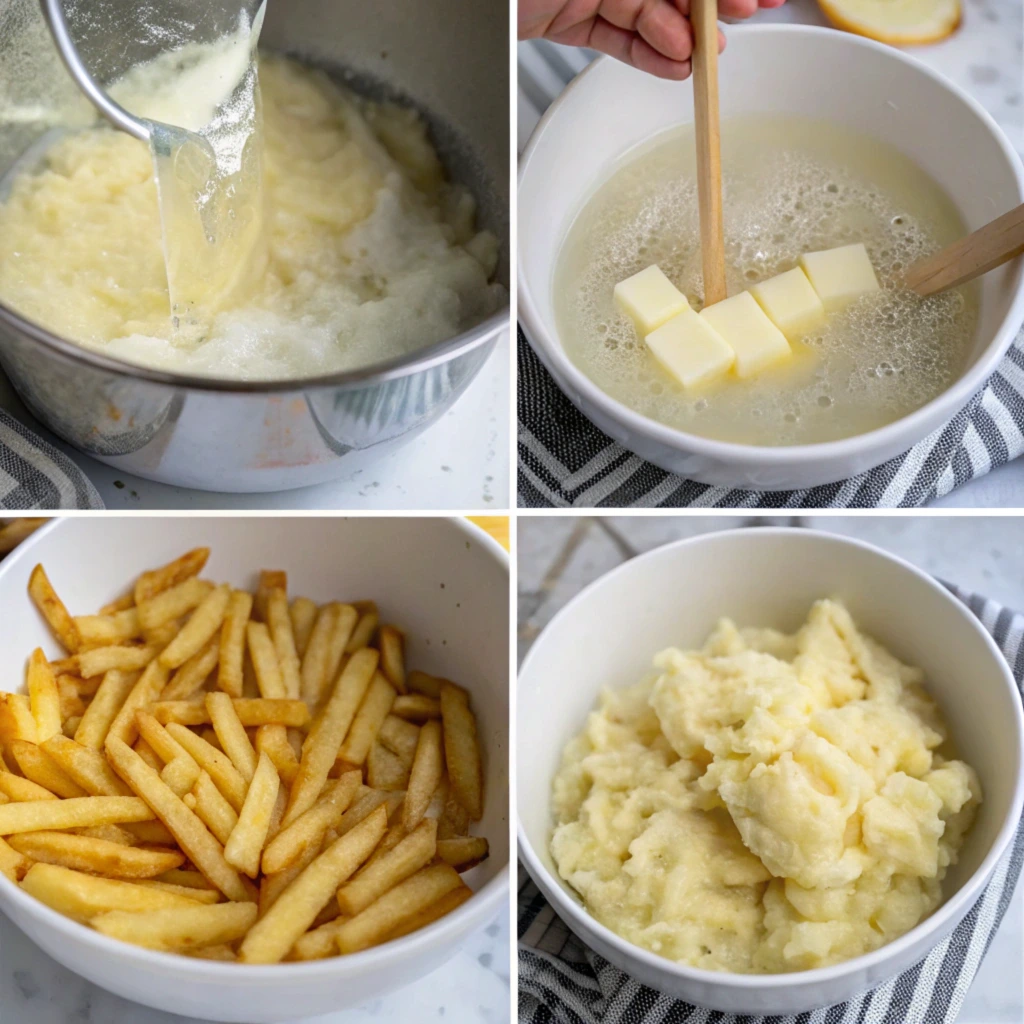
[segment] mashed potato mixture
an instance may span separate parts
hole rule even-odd
[[[560,875],[580,894],[590,914],[627,940],[677,962],[701,968],[744,973],[780,973],[829,965],[871,951],[905,933],[938,906],[945,869],[953,863],[981,799],[978,777],[966,763],[945,756],[947,734],[940,712],[923,688],[922,671],[903,664],[857,628],[843,605],[826,599],[814,605],[805,625],[793,636],[766,629],[741,629],[723,619],[700,651],[665,650],[655,657],[655,672],[632,688],[604,693],[584,732],[567,746],[553,789],[556,819],[550,848]]]
[[[357,98],[324,75],[286,59],[262,56],[259,68],[263,121],[263,221],[266,267],[243,296],[217,313],[202,337],[186,344],[173,334],[153,162],[146,144],[104,126],[63,134],[46,151],[42,166],[24,170],[0,205],[0,298],[27,317],[87,347],[134,362],[168,370],[249,379],[291,378],[351,369],[390,359],[455,335],[496,311],[505,300],[504,288],[490,282],[498,256],[495,236],[475,230],[475,202],[464,189],[447,183],[422,119],[412,110]]]

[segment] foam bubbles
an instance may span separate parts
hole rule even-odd
[[[703,295],[692,129],[675,130],[626,163],[592,198],[573,225],[559,258],[555,297],[560,332],[569,355],[603,389],[647,416],[707,436],[765,444],[796,444],[848,436],[883,425],[921,406],[952,383],[961,369],[976,320],[976,300],[970,291],[960,290],[923,301],[899,285],[900,270],[964,232],[953,205],[930,179],[894,150],[801,118],[726,121],[723,139],[727,278],[730,295],[794,266],[802,253],[863,241],[883,289],[830,317],[824,328],[803,340],[790,364],[752,381],[733,381],[697,395],[685,393],[657,364],[611,299],[615,283],[656,262],[699,311]]]

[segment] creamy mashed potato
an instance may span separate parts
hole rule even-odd
[[[0,298],[24,315],[85,346],[135,362],[174,371],[252,379],[287,378],[351,369],[399,356],[459,333],[499,309],[506,292],[490,281],[498,257],[495,237],[475,229],[475,203],[467,191],[447,183],[422,119],[407,109],[362,100],[318,73],[289,60],[263,56],[259,73],[262,92],[266,269],[242,301],[216,314],[208,333],[194,345],[173,338],[153,162],[146,144],[101,126],[58,138],[46,154],[43,167],[20,174],[0,208]]]
[[[948,756],[947,734],[940,712],[924,689],[921,671],[903,664],[858,629],[842,604],[827,600],[815,603],[805,625],[793,636],[762,629],[741,629],[724,619],[699,651],[667,650],[655,656],[655,672],[631,688],[604,692],[583,733],[568,744],[554,785],[551,851],[560,874],[580,894],[591,915],[629,941],[675,961],[702,968],[743,973],[778,973],[824,966],[868,952],[904,934],[938,905],[945,869],[953,863],[982,796],[974,769]]]

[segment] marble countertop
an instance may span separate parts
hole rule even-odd
[[[498,919],[469,938],[461,951],[448,963],[415,984],[374,1001],[361,1008],[310,1018],[296,1018],[295,1024],[399,1024],[436,1020],[449,1024],[507,1024],[510,1018],[510,915],[506,908]],[[4,915],[0,913],[0,1023],[5,1024],[193,1024],[192,1019],[147,1008],[112,995],[63,968],[27,939]]]
[[[637,517],[559,517],[520,515],[518,523],[518,610],[520,659],[552,616],[585,586],[632,556],[679,538],[751,523],[750,517]],[[1024,549],[1021,519],[1014,517],[917,517],[878,515],[864,516],[778,517],[757,520],[781,525],[797,523],[862,539],[896,553],[938,577],[986,595],[1017,610],[1024,610]],[[956,1024],[1019,1024],[1024,1018],[1024,883],[1020,883],[983,963],[965,999]]]
[[[259,494],[233,494],[195,490],[156,483],[117,470],[84,455],[49,432],[22,404],[5,376],[0,371],[0,407],[70,456],[96,487],[108,509],[117,511],[146,509],[293,510],[463,509],[486,512],[510,507],[509,435],[511,410],[509,338],[505,332],[479,374],[447,414],[405,446],[381,458],[372,469],[360,470],[349,478],[297,490]]]
[[[951,36],[937,44],[913,48],[907,51],[953,81],[977,100],[991,114],[1020,154],[1024,154],[1024,7],[1020,0],[963,0],[963,22]],[[1024,506],[1024,457],[933,502],[934,507],[1000,508]],[[815,0],[789,0],[780,9],[758,12],[756,21],[828,25]],[[544,96],[520,87],[518,106],[518,146],[522,151],[541,114]],[[587,52],[561,48],[567,66],[577,72],[588,62]],[[547,79],[534,83],[548,96],[557,91],[561,83]]]

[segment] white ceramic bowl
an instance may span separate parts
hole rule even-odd
[[[509,579],[507,554],[495,542],[465,521],[439,518],[76,518],[49,523],[0,564],[0,617],[4,624],[0,671],[6,681],[23,679],[26,655],[38,644],[55,653],[55,645],[26,595],[28,572],[41,561],[72,613],[89,612],[117,596],[141,569],[158,565],[197,545],[214,549],[204,576],[252,587],[260,567],[287,569],[290,593],[317,599],[373,597],[386,617],[408,628],[410,664],[454,678],[471,690],[485,756],[485,816],[478,830],[490,839],[491,857],[466,878],[477,893],[459,909],[431,926],[395,942],[357,954],[308,963],[253,966],[202,961],[149,951],[108,938],[51,910],[0,875],[0,908],[37,944],[64,966],[118,995],[180,1015],[250,1024],[293,1020],[351,1007],[415,981],[455,954],[462,939],[498,915],[508,894]]]
[[[599,428],[627,448],[667,470],[707,484],[770,490],[808,487],[832,482],[869,469],[900,453],[945,423],[978,391],[997,366],[1024,321],[1024,262],[1019,259],[984,276],[979,324],[967,367],[953,387],[903,419],[865,434],[829,443],[775,448],[727,443],[690,435],[637,414],[602,391],[568,359],[559,341],[553,310],[553,275],[558,253],[572,220],[624,153],[668,127],[692,120],[692,84],[653,79],[607,57],[587,68],[553,104],[535,132],[521,161],[518,198],[518,286],[520,322],[533,347],[564,393]],[[720,65],[721,115],[725,117],[754,113],[783,113],[825,118],[893,145],[927,171],[953,199],[970,231],[1024,201],[1024,169],[1015,151],[989,115],[957,86],[901,51],[853,35],[815,27],[784,25],[728,27],[728,46]]]
[[[975,903],[1014,834],[1024,799],[1024,716],[1015,682],[997,647],[972,614],[933,579],[907,563],[868,544],[810,530],[763,528],[707,534],[654,550],[628,562],[589,586],[553,619],[530,650],[518,677],[517,790],[520,859],[563,920],[582,940],[615,965],[646,984],[674,996],[712,1009],[758,1015],[799,1013],[842,1001],[915,964],[952,930]],[[772,626],[790,631],[801,625],[814,599],[836,595],[846,602],[857,623],[904,660],[925,669],[929,689],[942,708],[961,756],[978,770],[985,798],[957,862],[943,883],[944,902],[933,914],[895,941],[871,953],[828,968],[777,975],[726,974],[682,966],[626,942],[591,917],[572,890],[559,877],[549,854],[551,786],[565,743],[580,731],[602,688],[630,685],[648,672],[653,654],[668,646],[699,646],[722,614],[744,625]]]

